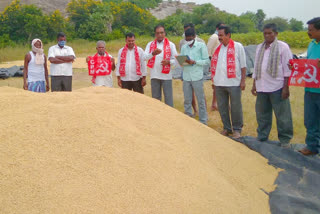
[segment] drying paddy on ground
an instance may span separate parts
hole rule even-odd
[[[116,88],[88,87],[75,90],[71,93],[55,93],[39,94],[12,87],[0,87],[0,107],[2,115],[0,119],[0,152],[0,213],[80,213],[270,213],[268,196],[265,192],[274,191],[274,181],[278,174],[277,170],[268,164],[262,156],[243,145],[221,135],[212,129],[185,115],[177,110],[147,96]]]

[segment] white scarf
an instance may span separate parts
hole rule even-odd
[[[36,38],[36,40],[35,38],[32,42],[32,51],[36,53],[35,62],[36,64],[40,65],[44,64],[44,56],[43,51],[44,53],[42,41],[41,40]],[[37,41],[40,41],[41,45],[41,47],[39,48],[37,48],[34,46]]]

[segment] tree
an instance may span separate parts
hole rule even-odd
[[[68,31],[68,38],[70,38],[69,34],[73,32],[71,32],[67,30],[69,24],[70,25],[62,15],[60,11],[61,10],[57,10],[48,15],[48,25],[47,29],[48,37],[50,40],[55,40],[58,32],[63,32],[67,33]]]
[[[182,21],[182,24],[191,23],[193,23],[198,34],[203,33],[212,33],[215,31],[215,27],[217,23],[221,21],[220,17],[219,17],[217,9],[211,4],[204,4],[197,7],[193,10],[193,13],[183,13],[179,10],[179,15]]]
[[[69,15],[69,18],[71,22],[75,25],[75,31],[79,31],[78,30],[81,24],[86,23],[89,18],[89,17],[100,4],[101,7],[102,3],[102,2],[94,0],[70,0],[72,1],[68,4],[66,9]]]
[[[255,22],[256,20],[256,25],[257,29],[261,31],[263,30],[264,20],[266,16],[266,15],[263,11],[262,9],[258,9],[256,13]]]
[[[129,2],[136,5],[137,6],[143,9],[154,8],[158,6],[158,4],[162,2],[162,0],[127,0],[127,2]],[[103,2],[110,3],[110,2],[114,3],[119,4],[126,1],[123,0],[103,0]]]
[[[181,36],[183,34],[184,30],[184,25],[182,24],[182,20],[180,16],[176,15],[171,15],[173,16],[169,16],[165,19],[161,21],[165,24],[164,25],[167,33],[168,32],[170,35]]]
[[[119,4],[115,4],[111,2],[109,4],[112,11],[114,21],[113,26],[114,29],[120,29],[124,33],[128,33],[126,32],[131,31],[137,34],[149,34],[153,33],[153,28],[155,24],[156,20],[154,16],[148,11],[138,7],[138,6],[129,2],[123,2]]]
[[[90,14],[86,22],[80,25],[78,32],[80,38],[95,40],[106,40],[106,37],[109,32],[110,34],[112,30],[111,25],[113,18],[111,14],[110,8],[106,5],[99,5],[94,11],[92,14]]]
[[[245,33],[252,32],[256,31],[256,26],[254,22],[249,18],[243,17],[239,17],[238,22],[238,28],[237,32],[240,33]]]
[[[247,11],[247,12],[241,14],[240,17],[240,18],[244,18],[249,19],[256,24],[257,24],[257,20],[256,13],[255,13],[251,11]]]
[[[292,18],[291,20],[290,18],[289,25],[290,30],[294,32],[303,31],[303,23],[302,21],[298,21],[297,19]]]
[[[289,25],[287,19],[286,19],[279,17],[276,17],[272,18],[265,20],[265,24],[273,23],[277,25],[278,31],[279,32],[281,32],[289,30]]]
[[[48,37],[47,32],[48,21],[47,16],[44,15],[40,9],[33,5],[25,5],[21,6],[19,0],[14,0],[9,6],[5,8],[4,12],[1,14],[0,25],[1,26],[0,30],[1,34],[6,34],[10,36],[10,40],[18,42],[23,42],[30,41],[36,37],[46,41],[47,37]]]

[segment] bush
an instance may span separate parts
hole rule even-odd
[[[0,36],[0,48],[9,47],[7,46],[14,47],[15,45],[15,43],[11,40],[10,39],[9,34],[2,34],[4,35]]]
[[[264,41],[263,34],[260,32],[255,32],[257,33],[252,32],[250,33],[242,34],[232,34],[232,39],[236,41],[241,43],[241,44],[245,46],[249,45],[262,43]]]
[[[285,32],[279,33],[278,39],[286,42],[292,48],[307,48],[310,42],[310,39],[307,33],[302,31],[300,32]]]
[[[119,29],[117,29],[113,31],[105,36],[105,39],[106,41],[115,40],[119,39],[124,38],[124,33]]]

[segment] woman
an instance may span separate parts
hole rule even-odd
[[[35,92],[40,92],[44,93],[49,90],[48,75],[47,62],[46,57],[43,52],[43,45],[41,40],[39,39],[34,39],[32,42],[32,51],[26,54],[24,62],[24,84],[23,89]]]

